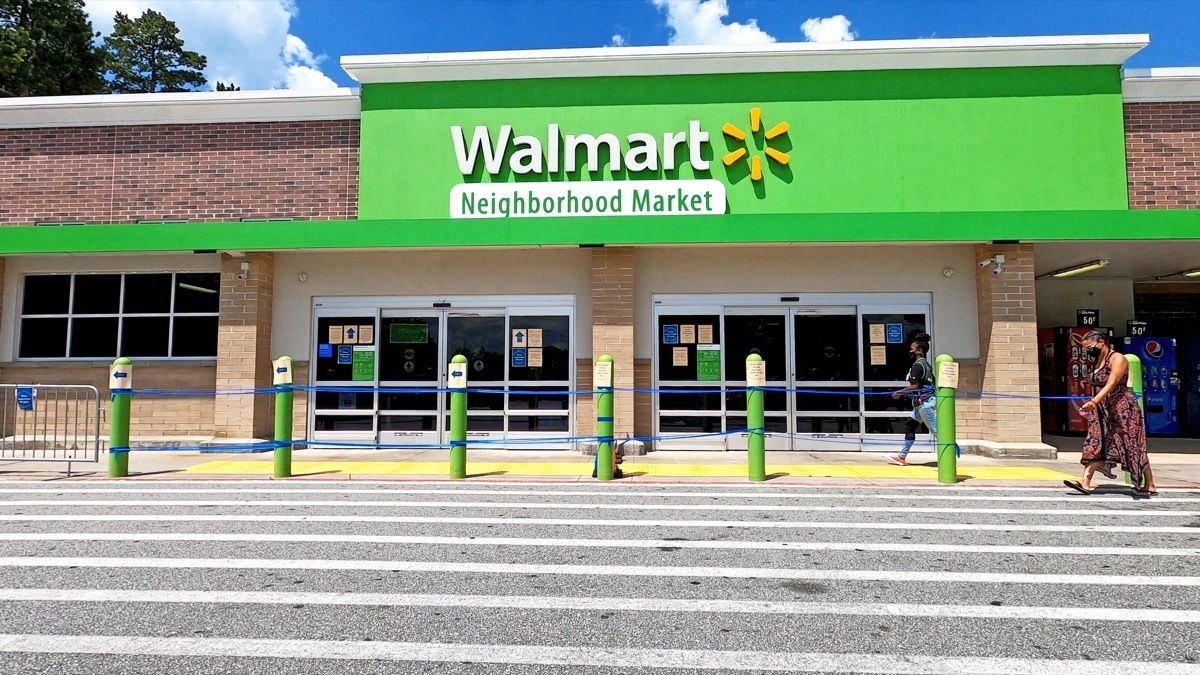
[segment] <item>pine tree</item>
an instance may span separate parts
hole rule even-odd
[[[104,76],[104,53],[92,42],[96,36],[83,8],[83,0],[0,0],[0,95],[25,96],[94,94],[106,91]]]
[[[215,91],[241,91],[241,88],[233,83],[232,82],[228,84],[218,81],[216,87]]]
[[[110,89],[113,93],[141,93],[190,91],[208,82],[201,72],[207,65],[206,57],[196,52],[185,50],[183,40],[178,37],[178,26],[163,15],[152,10],[146,10],[139,18],[132,19],[120,12],[116,12],[113,33],[106,38],[105,47],[109,55]]]

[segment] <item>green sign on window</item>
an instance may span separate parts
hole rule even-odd
[[[376,353],[373,347],[365,348],[356,346],[353,352],[352,369],[352,381],[373,381],[375,378],[375,359]]]
[[[424,323],[419,323],[415,324],[391,324],[389,331],[389,342],[394,344],[399,343],[424,344],[428,342],[428,325]]]
[[[697,380],[702,381],[719,381],[721,378],[721,371],[720,348],[716,345],[698,345],[696,354],[697,368]]]

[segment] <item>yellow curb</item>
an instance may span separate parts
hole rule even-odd
[[[872,464],[854,465],[776,465],[767,467],[767,475],[819,478],[901,479],[937,479],[937,469],[933,467]],[[449,475],[449,462],[293,462],[292,476],[325,474],[390,475]],[[591,476],[592,464],[583,462],[531,463],[510,462],[506,463],[467,463],[468,475],[547,476]],[[746,477],[747,466],[739,464],[706,465],[626,463],[620,466],[627,476],[684,477]],[[1039,481],[1051,481],[1074,478],[1071,474],[1040,467],[961,467],[958,474],[961,479]],[[209,461],[183,469],[184,473],[227,475],[268,475],[273,473],[273,463],[268,461]]]

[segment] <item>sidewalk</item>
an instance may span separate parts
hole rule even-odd
[[[919,446],[906,466],[895,465],[883,454],[852,452],[766,452],[768,483],[825,483],[855,485],[919,484],[938,485],[935,453]],[[294,451],[292,471],[294,479],[351,480],[449,480],[449,450],[299,450]],[[163,480],[270,479],[273,474],[273,454],[156,451],[134,452],[130,455],[130,477]],[[1047,442],[1062,448],[1056,460],[1004,460],[963,454],[958,460],[959,483],[974,486],[1054,486],[1080,475],[1079,451],[1083,439],[1047,438]],[[748,483],[745,452],[658,451],[644,456],[629,457],[620,465],[626,477],[621,482],[691,482]],[[593,459],[570,451],[470,450],[467,457],[468,478],[591,482]],[[1200,441],[1189,439],[1151,439],[1151,460],[1159,486],[1200,488]],[[0,463],[0,479],[53,480],[66,478],[66,465],[29,462]],[[72,468],[72,478],[91,479],[107,477],[107,456],[102,453],[99,465],[76,463]]]

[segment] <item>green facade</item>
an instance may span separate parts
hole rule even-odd
[[[597,78],[366,85],[363,90],[360,189],[361,219],[447,219],[451,187],[460,183],[714,178],[727,185],[727,215],[1107,210],[1127,208],[1121,82],[1117,66],[1099,66]],[[456,158],[450,127],[462,126],[469,140],[475,125],[487,125],[494,143],[503,123],[546,144],[548,124],[558,124],[564,134],[615,134],[627,150],[626,135],[639,132],[656,136],[687,129],[690,120],[698,120],[710,137],[704,157],[712,162],[708,171],[694,170],[681,149],[677,171],[614,171],[609,163],[593,174],[583,170],[518,176],[506,168],[495,177],[478,170],[464,177]],[[720,133],[727,121],[748,133],[750,107],[762,109],[764,130],[786,121],[790,131],[769,144],[789,154],[790,161],[783,167],[761,155],[767,144],[761,132],[747,139],[749,154],[763,157],[764,180],[752,182],[745,159],[726,168],[720,157],[743,144]],[[642,222],[663,242],[679,241],[664,218]],[[545,218],[532,225],[552,237],[565,218]],[[794,222],[796,240],[808,239],[803,217]]]

